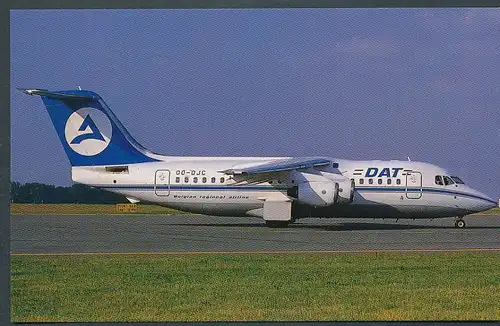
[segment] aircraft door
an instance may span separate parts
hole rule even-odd
[[[169,196],[170,192],[170,171],[168,170],[157,170],[155,173],[155,185],[154,183],[155,194],[159,196]]]
[[[420,172],[416,171],[408,171],[406,174],[406,197],[409,199],[420,199],[422,196],[422,175]]]

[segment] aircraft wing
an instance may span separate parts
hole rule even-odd
[[[275,161],[253,166],[245,168],[238,168],[238,167],[220,171],[226,174],[232,175],[236,175],[240,174],[243,175],[258,174],[276,172],[286,171],[309,168],[319,166],[323,166],[331,164],[333,162],[329,159],[314,157],[309,158],[295,158]]]
[[[233,168],[219,171],[228,175],[232,175],[234,180],[238,183],[244,182],[252,183],[265,182],[293,170],[304,169],[332,164],[330,159],[318,157],[305,157],[303,158],[295,158],[273,161],[255,165],[248,167],[242,167],[234,166]]]

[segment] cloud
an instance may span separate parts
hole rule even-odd
[[[486,36],[481,39],[470,39],[457,41],[449,44],[448,49],[453,53],[460,55],[460,56],[471,60],[475,58],[486,59],[492,59],[497,58],[500,54],[500,43],[496,37],[486,37]],[[474,62],[469,61],[469,64]]]
[[[500,8],[471,8],[466,11],[463,17],[462,22],[467,25],[474,24],[485,24],[500,25]]]
[[[479,32],[491,28],[496,28],[500,27],[500,8],[458,8],[432,9],[426,8],[428,9],[422,9],[417,12],[417,21],[424,27],[434,31],[442,31],[454,29],[456,33],[463,32]]]
[[[352,62],[351,68],[359,67],[359,63],[363,61],[378,58],[391,58],[395,57],[401,53],[401,46],[391,38],[383,36],[369,37],[362,37],[356,36],[348,39],[338,40],[332,40],[330,43],[310,49],[300,54],[287,54],[281,55],[281,61],[288,66],[290,71],[296,71],[298,68],[300,71],[309,70],[318,65],[323,66],[327,66],[340,64],[339,59],[342,63],[342,67]]]
[[[331,52],[334,54],[344,54],[360,56],[371,57],[385,57],[394,55],[400,52],[399,46],[394,42],[388,39],[383,38],[379,37],[371,38],[364,38],[354,37],[349,40],[346,40],[335,42]]]

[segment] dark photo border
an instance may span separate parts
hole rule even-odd
[[[3,44],[1,54],[2,64],[0,70],[0,77],[3,81],[1,89],[0,150],[0,203],[1,207],[0,234],[0,325],[11,325],[10,294],[10,182],[10,129],[10,89],[20,85],[10,85],[10,10],[14,9],[146,9],[193,8],[322,8],[363,7],[367,8],[386,7],[499,7],[499,3],[488,1],[457,0],[423,1],[411,0],[407,1],[395,0],[353,0],[336,0],[332,1],[320,0],[313,1],[301,0],[241,0],[237,1],[221,0],[194,0],[184,1],[178,0],[172,1],[150,0],[41,0],[35,1],[26,0],[14,1],[0,1],[0,22],[2,26],[0,30],[0,40]],[[333,324],[342,325],[350,325],[361,324],[361,322],[340,322]],[[236,325],[260,324],[254,322],[242,323],[225,323]],[[414,322],[391,322],[391,324],[421,324]],[[444,322],[432,322],[433,325],[449,324]],[[467,325],[480,324],[472,322],[459,322]],[[294,322],[278,323],[289,325],[300,323]],[[83,323],[67,323],[73,325],[79,325]],[[311,324],[325,324],[317,321]],[[101,323],[110,325],[117,323]],[[167,323],[171,324],[185,324],[183,323]],[[50,325],[48,322],[42,325]],[[201,323],[191,323],[196,325]],[[275,322],[271,324],[279,324]]]

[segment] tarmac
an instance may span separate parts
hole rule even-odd
[[[500,216],[484,215],[465,216],[467,227],[463,229],[454,228],[454,218],[415,220],[375,219],[300,219],[286,229],[271,229],[266,227],[261,219],[249,217],[217,217],[198,215],[152,215],[129,214],[125,215],[11,215],[11,255],[50,255],[55,254],[72,255],[101,254],[173,254],[234,253],[257,252],[263,253],[284,252],[296,253],[305,252],[373,252],[396,251],[421,252],[450,251],[492,251],[500,252]]]

